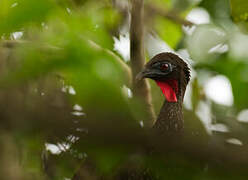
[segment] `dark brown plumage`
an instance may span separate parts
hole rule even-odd
[[[160,86],[162,90],[165,95],[166,99],[161,109],[156,122],[153,127],[153,129],[161,134],[172,132],[180,132],[183,128],[183,115],[182,108],[183,100],[186,88],[187,85],[190,79],[190,70],[186,62],[185,62],[178,56],[172,53],[160,53],[152,58],[145,66],[144,70],[137,75],[138,79],[146,78],[150,78],[156,81],[159,86]],[[165,92],[169,90],[171,92]]]

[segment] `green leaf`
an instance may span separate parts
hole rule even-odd
[[[155,3],[156,5],[163,6],[167,8],[171,8],[172,6],[172,0],[150,0],[146,2],[151,3]]]
[[[208,11],[210,15],[213,19],[216,22],[221,23],[221,21],[225,20],[230,18],[230,4],[228,0],[202,0],[199,6],[204,8]]]
[[[198,105],[200,98],[200,89],[199,84],[197,78],[192,82],[192,95],[191,97],[193,110],[195,111]]]
[[[173,48],[177,47],[176,46],[180,40],[182,36],[181,26],[163,18],[158,18],[156,21],[155,27],[161,38],[169,45]]]
[[[246,0],[230,0],[231,4],[231,7],[232,15],[235,21],[239,22],[240,21],[248,21],[248,1]]]
[[[243,30],[247,32],[248,28],[248,2],[245,0],[230,0],[231,6],[231,10],[232,16],[235,22],[236,22],[241,26],[238,26],[242,29],[240,30]]]
[[[3,2],[2,1],[3,5],[2,7],[0,2],[0,12],[4,12],[5,13],[0,13],[0,35],[4,33],[8,33],[19,30],[24,27],[22,26],[28,24],[28,23],[41,22],[46,19],[46,18],[51,10],[55,7],[53,2],[50,0],[19,0],[17,1],[16,1],[11,4],[4,1]]]

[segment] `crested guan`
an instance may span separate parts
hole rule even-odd
[[[184,124],[183,120],[182,105],[186,87],[190,79],[190,70],[188,66],[181,58],[176,55],[172,53],[160,53],[151,59],[145,66],[144,70],[137,75],[137,81],[141,80],[144,78],[150,78],[154,80],[161,89],[166,99],[161,109],[157,119],[151,130],[151,134],[155,133],[160,136],[162,134],[166,135],[171,134],[176,135],[181,134]],[[144,170],[127,165],[123,168],[121,168],[119,174],[112,179],[118,180],[122,180],[126,179],[133,180],[151,180],[156,179],[151,173],[150,175],[149,169]],[[76,173],[72,180],[96,179],[96,180],[105,178],[95,176],[95,171],[93,167],[91,161],[82,166],[77,174]],[[149,147],[144,150],[150,154],[150,152],[153,151],[153,147]]]
[[[145,66],[144,70],[137,75],[137,80],[140,80],[144,78],[149,78],[154,80],[161,89],[166,99],[161,109],[156,122],[153,127],[157,132],[162,133],[166,133],[170,132],[174,133],[182,130],[184,125],[183,118],[182,105],[186,87],[190,79],[190,70],[187,64],[178,56],[172,53],[160,53],[153,57]]]
[[[149,78],[155,81],[157,85],[161,88],[162,92],[165,96],[165,100],[156,121],[151,130],[148,138],[150,142],[148,147],[145,147],[147,156],[151,156],[156,155],[153,153],[159,152],[163,154],[165,152],[159,148],[161,148],[161,138],[166,140],[166,148],[171,147],[178,144],[182,137],[184,126],[182,105],[186,87],[190,79],[190,70],[187,64],[178,56],[172,53],[159,53],[151,59],[145,66],[143,70],[136,77],[138,84],[140,80],[145,78]],[[131,162],[122,169],[121,169],[119,175],[113,179],[123,180],[127,179],[132,180],[156,180],[160,178],[153,174],[150,170],[150,168],[144,167],[138,167],[132,166],[136,160],[131,160]]]

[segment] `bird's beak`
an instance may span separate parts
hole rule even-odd
[[[147,77],[148,72],[145,68],[143,71],[139,72],[136,76],[136,78],[135,78],[137,82],[142,80],[143,79]]]

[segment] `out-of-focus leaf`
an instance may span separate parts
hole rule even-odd
[[[245,27],[246,29],[246,33],[248,29],[248,2],[245,0],[230,0],[231,6],[231,8],[232,16],[235,22],[237,22],[242,26],[240,27]]]
[[[76,169],[81,165],[82,161],[82,159],[80,160],[74,156],[73,155],[72,153],[68,152],[62,152],[60,155],[52,154],[48,151],[45,152],[43,152],[43,161],[44,171],[46,171],[46,174],[52,179],[58,180],[60,179],[73,177],[74,174]]]
[[[5,2],[6,1],[0,2],[4,4],[3,7],[0,3],[0,12],[5,12],[0,14],[0,36],[4,33],[8,33],[19,30],[24,27],[23,26],[23,25],[27,25],[30,23],[41,22],[46,19],[46,18],[51,10],[55,7],[55,4],[50,0],[20,0],[16,1],[12,1],[12,3],[7,3],[7,6]]]
[[[156,3],[156,4],[164,7],[165,8],[171,8],[172,6],[172,0],[150,0],[146,2],[152,3]]]
[[[199,6],[205,8],[210,14],[214,21],[218,23],[222,23],[226,20],[230,19],[230,5],[228,0],[202,0]]]
[[[200,98],[200,88],[198,82],[197,78],[196,80],[195,78],[194,81],[192,83],[192,98],[191,96],[192,106],[193,110],[196,110],[196,108],[199,102]]]
[[[180,40],[182,36],[181,26],[163,18],[157,18],[157,19],[155,27],[161,38],[167,42],[171,47],[175,48],[177,44]]]
[[[104,147],[106,148],[96,149],[91,149],[89,154],[96,158],[95,159],[96,165],[100,173],[106,174],[111,176],[112,175],[116,172],[113,171],[117,170],[118,166],[120,163],[125,161],[127,157],[127,153],[124,148],[119,149],[118,147]]]
[[[117,11],[112,10],[114,9],[109,8],[105,8],[101,11],[104,11],[102,12],[104,20],[103,21],[105,25],[107,28],[111,28],[112,27],[118,23],[119,20],[120,22],[120,17]]]
[[[230,0],[231,4],[232,16],[233,16],[235,21],[248,21],[248,2],[245,0]]]
[[[248,103],[245,97],[247,96],[248,88],[248,78],[247,80],[248,74],[248,65],[247,60],[243,59],[243,60],[236,59],[232,57],[228,57],[225,53],[225,55],[223,55],[219,58],[215,60],[209,61],[207,63],[199,64],[196,68],[206,69],[210,70],[214,72],[217,72],[224,75],[228,77],[231,82],[234,98],[234,102],[236,107],[240,110],[240,109],[244,109],[248,107]]]
[[[225,31],[218,27],[211,25],[201,25],[196,28],[196,29],[191,36],[190,36],[186,39],[186,43],[187,47],[192,59],[196,61],[200,61],[212,59],[217,57],[219,53],[215,53],[211,52],[211,49],[220,44],[224,44],[227,38]]]
[[[175,10],[177,12],[182,12],[186,11],[194,5],[196,5],[194,4],[198,1],[190,0],[174,0],[172,1],[173,5],[173,10]]]
[[[24,137],[27,136],[23,134],[19,134],[16,138],[19,147],[21,147],[21,158],[22,156],[21,162],[23,169],[23,171],[30,176],[31,176],[36,179],[38,179],[42,177],[43,175],[42,167],[42,163],[41,152],[43,147],[41,134],[39,135],[37,134],[32,137],[28,136],[29,137]]]
[[[155,113],[158,114],[159,114],[159,113],[164,101],[165,101],[165,98],[162,92],[161,91],[161,90],[153,80],[148,81],[150,82],[151,88],[152,98],[153,96],[152,101],[152,103],[154,107]]]

